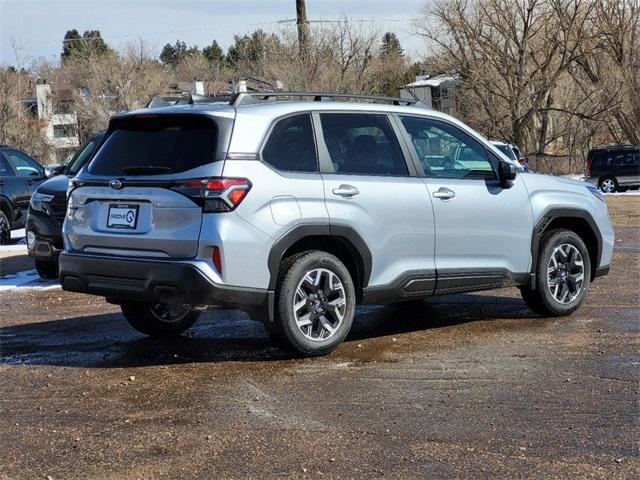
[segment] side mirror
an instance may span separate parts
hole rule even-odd
[[[498,174],[501,184],[506,184],[516,178],[517,170],[516,166],[513,164],[508,162],[504,162],[500,161],[498,165]]]
[[[65,169],[66,169],[66,165],[62,164],[50,164],[45,167],[45,176],[48,178],[64,173]]]

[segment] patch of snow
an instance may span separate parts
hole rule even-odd
[[[624,192],[604,193],[605,196],[640,196],[640,190],[629,190]]]
[[[59,280],[46,280],[40,278],[35,269],[0,276],[0,291],[17,290],[30,290],[34,289],[41,290],[46,290],[60,288]]]
[[[16,240],[25,239],[26,234],[24,228],[20,229],[14,230],[11,231],[11,238],[12,240]]]
[[[0,252],[23,252],[26,256],[27,252],[27,245],[25,244],[14,244],[10,245],[0,245]]]

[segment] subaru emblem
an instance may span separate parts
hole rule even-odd
[[[110,187],[117,190],[122,188],[122,183],[120,180],[116,179],[112,179],[109,183]]]

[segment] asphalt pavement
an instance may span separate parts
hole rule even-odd
[[[151,340],[131,330],[117,308],[95,297],[64,292],[57,288],[0,291],[0,478],[106,479],[247,478],[402,478],[640,478],[640,197],[608,197],[617,236],[612,273],[592,284],[585,306],[568,318],[542,319],[528,310],[515,289],[432,298],[418,304],[360,307],[351,334],[338,350],[325,358],[293,359],[272,345],[261,326],[237,311],[209,310],[189,333],[176,340]]]

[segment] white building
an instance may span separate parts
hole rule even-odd
[[[431,77],[427,75],[417,76],[415,81],[406,85],[400,92],[400,98],[415,99],[436,110],[455,116],[456,111],[455,106],[455,97],[456,89],[460,82],[458,77],[446,75],[442,75]]]
[[[61,163],[79,147],[78,126],[77,116],[72,99],[59,96],[52,95],[51,85],[39,82],[36,86],[36,95],[34,105],[37,109],[37,116],[42,125],[46,142],[52,147],[49,159],[51,163]]]

